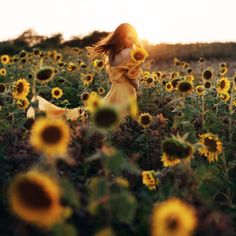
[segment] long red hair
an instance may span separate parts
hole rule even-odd
[[[133,37],[133,41],[136,46],[141,46],[141,45],[138,39],[138,35],[136,30],[133,26],[128,23],[122,23],[112,32],[95,44],[87,48],[89,56],[93,59],[101,55],[104,56],[104,54],[106,55],[110,55],[110,59],[114,59],[115,55],[118,53],[125,47],[124,40],[129,31]]]

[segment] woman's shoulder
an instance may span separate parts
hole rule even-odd
[[[126,48],[122,50],[115,56],[115,57],[113,61],[111,62],[111,66],[116,66],[121,64],[125,62],[130,60],[131,58],[131,53],[130,55],[132,48]]]

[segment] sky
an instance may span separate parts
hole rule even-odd
[[[42,35],[50,36],[57,33],[62,33],[65,40],[69,39],[73,36],[78,36],[82,37],[96,30],[111,32],[120,24],[126,22],[130,23],[137,29],[140,39],[145,39],[154,44],[163,42],[170,43],[212,42],[221,41],[221,42],[236,41],[236,32],[235,28],[236,16],[235,12],[236,6],[236,0],[137,0],[121,0],[117,1],[111,0],[7,0],[1,1],[0,28],[0,41],[2,41],[15,38],[27,29],[33,29],[37,34]]]

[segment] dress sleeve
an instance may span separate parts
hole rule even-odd
[[[129,79],[134,80],[140,77],[143,72],[141,68],[141,64],[135,62],[131,60],[130,60],[126,62],[121,64],[119,67],[125,70],[125,74]]]

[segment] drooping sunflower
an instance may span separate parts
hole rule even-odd
[[[219,96],[220,99],[225,102],[229,101],[230,97],[230,95],[227,91],[227,93],[220,93]]]
[[[143,63],[145,60],[147,56],[148,58],[148,54],[147,52],[144,48],[138,47],[139,48],[135,48],[131,50],[131,58],[134,62]]]
[[[102,105],[95,109],[92,116],[93,122],[95,126],[102,129],[107,130],[113,129],[119,122],[120,119],[118,111],[114,108],[116,107],[106,105]]]
[[[21,109],[25,109],[28,108],[28,107],[30,103],[28,99],[26,98],[24,98],[20,100],[19,99],[17,103],[19,108]]]
[[[163,154],[161,159],[165,167],[170,166],[172,166],[178,164],[183,161],[184,162],[189,162],[191,157],[192,157],[194,151],[193,146],[193,145],[185,140],[185,138],[181,137],[179,135],[177,136],[173,136],[165,139],[162,143],[162,150]]]
[[[4,65],[9,63],[10,62],[10,58],[9,55],[2,55],[1,58],[1,63]]]
[[[221,67],[219,70],[221,76],[225,76],[228,71],[228,68],[226,67]]]
[[[181,95],[185,95],[190,94],[192,93],[194,89],[194,85],[193,82],[186,80],[182,80],[184,81],[180,81],[177,86],[178,91]]]
[[[195,229],[197,225],[197,219],[196,210],[190,205],[177,198],[171,198],[165,201],[154,205],[152,212],[151,221],[151,236],[188,236],[192,235],[192,234]]]
[[[200,154],[206,156],[209,162],[213,162],[218,160],[218,155],[222,153],[223,145],[218,136],[211,133],[204,133],[206,134],[201,134],[199,137],[199,142],[202,146],[199,149]]]
[[[51,80],[52,80],[54,76],[54,72],[53,68],[47,67],[45,68],[43,68],[38,71],[37,72],[35,77],[38,82],[42,84],[42,83],[46,83]]]
[[[7,72],[5,68],[1,68],[0,71],[0,75],[5,76],[6,76]]]
[[[16,99],[21,99],[26,98],[26,97],[29,93],[30,89],[30,85],[28,81],[26,79],[22,78],[20,79],[18,79],[14,84],[13,93],[13,97]]]
[[[147,113],[141,113],[138,119],[138,122],[142,127],[147,128],[152,124],[153,118],[150,114],[146,112]]]
[[[158,185],[159,181],[156,176],[156,172],[153,170],[149,171],[143,171],[141,172],[142,178],[142,183],[147,186],[149,190],[156,190],[156,186]]]
[[[58,99],[62,97],[63,95],[63,90],[58,87],[54,87],[51,91],[51,93],[52,97]]]
[[[218,80],[217,85],[217,92],[220,93],[227,93],[230,88],[230,84],[231,84],[230,80],[225,77],[222,77],[222,78]]]
[[[38,118],[34,123],[32,127],[31,133],[30,140],[31,145],[37,150],[41,152],[50,157],[61,156],[62,156],[66,153],[67,149],[70,139],[70,130],[65,120],[60,119]]]
[[[60,203],[61,190],[60,190],[59,186],[55,180],[42,172],[35,170],[31,170],[27,172],[16,176],[10,185],[9,190],[9,202],[11,209],[17,216],[30,223],[42,228],[51,228],[54,224],[59,222],[62,218],[63,209]]]
[[[197,85],[195,89],[198,96],[202,96],[205,95],[205,87],[202,85],[198,85],[198,87]]]
[[[210,67],[209,67],[203,71],[202,74],[202,78],[205,80],[209,80],[213,78],[213,69]]]

